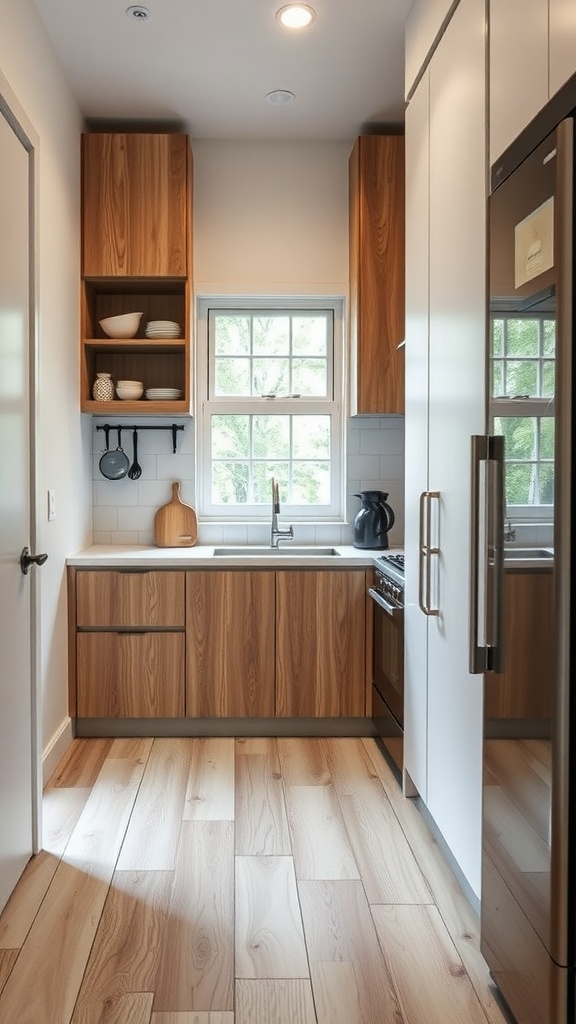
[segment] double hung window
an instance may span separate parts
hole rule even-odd
[[[256,519],[269,517],[272,477],[278,478],[283,512],[295,519],[320,521],[338,518],[342,509],[342,301],[319,302],[308,299],[272,301],[268,299],[261,302],[201,301],[199,309],[198,409],[202,411],[197,425],[200,468],[198,475],[200,512],[208,519]]]
[[[492,316],[492,411],[494,432],[505,437],[505,495],[508,514],[521,512],[525,516],[541,517],[550,513],[554,494],[554,408],[556,331],[553,316],[544,314],[520,316],[503,312]]]

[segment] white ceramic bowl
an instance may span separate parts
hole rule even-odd
[[[111,338],[133,338],[137,333],[143,312],[133,312],[105,318],[99,321],[102,330]]]
[[[139,387],[128,387],[117,385],[116,388],[117,397],[123,400],[137,400],[141,398],[144,390],[143,386]]]
[[[143,388],[143,382],[135,380],[116,380],[116,387],[131,388]]]

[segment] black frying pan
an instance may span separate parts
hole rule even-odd
[[[118,428],[118,445],[116,450],[108,450],[108,443],[107,449],[101,457],[99,464],[100,471],[104,477],[110,480],[115,480],[123,478],[127,473],[131,462],[121,446],[121,428]]]

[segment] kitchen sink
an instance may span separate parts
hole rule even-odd
[[[529,560],[553,560],[554,554],[553,548],[523,547],[517,547],[512,546],[504,548],[504,561]]]
[[[229,557],[239,556],[250,557],[267,557],[271,556],[300,557],[317,557],[338,556],[339,552],[334,547],[301,546],[297,547],[288,545],[272,548],[268,546],[247,545],[235,547],[218,547],[214,549],[214,556]]]

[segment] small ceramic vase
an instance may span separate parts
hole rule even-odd
[[[94,400],[99,401],[111,401],[114,397],[114,387],[110,373],[105,373],[101,372],[96,374],[96,378],[93,384],[92,393]]]

